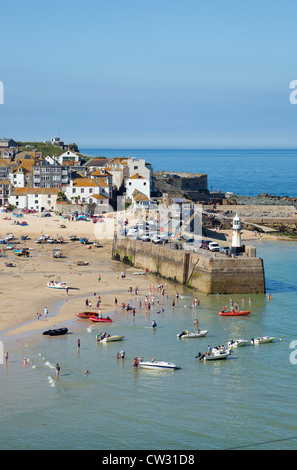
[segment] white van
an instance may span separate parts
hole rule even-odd
[[[220,248],[219,244],[215,242],[210,242],[208,246],[208,248],[209,250],[214,252],[218,252]]]

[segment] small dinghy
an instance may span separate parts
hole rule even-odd
[[[43,331],[43,335],[56,336],[64,335],[68,332],[68,328],[60,328],[58,329],[50,329],[44,332]]]
[[[273,337],[265,336],[261,336],[263,337],[252,338],[251,340],[251,344],[257,344],[268,343],[272,342],[275,338]]]
[[[85,266],[89,265],[89,262],[87,261],[77,261],[77,263],[75,263],[79,266]]]
[[[232,340],[228,342],[228,346],[229,348],[233,348],[245,346],[248,342],[247,340],[242,339],[238,339],[236,340]]]
[[[197,338],[206,336],[206,335],[208,332],[208,330],[200,330],[191,332],[186,331],[179,334],[177,334],[177,337],[184,339],[185,338]]]

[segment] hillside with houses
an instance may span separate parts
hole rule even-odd
[[[151,198],[154,188],[153,167],[143,159],[124,157],[119,158],[89,157],[80,153],[77,144],[66,144],[56,137],[47,142],[19,142],[9,138],[1,138],[0,143],[0,206],[41,211],[57,210],[63,211],[79,205],[89,212],[109,212],[111,207],[115,207],[117,196],[125,196],[126,201],[138,208],[147,207],[151,202]]]

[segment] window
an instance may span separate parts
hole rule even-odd
[[[81,188],[81,193],[84,193],[84,188]]]
[[[134,170],[137,170],[138,168],[138,166],[134,166]]]
[[[143,182],[144,187],[146,184],[146,182]]]
[[[89,193],[92,193],[93,192],[93,188],[89,188]]]
[[[76,188],[73,188],[72,191],[73,194],[76,193]]]

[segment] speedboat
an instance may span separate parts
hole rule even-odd
[[[89,319],[92,317],[94,317],[94,312],[82,312],[74,314],[80,318]]]
[[[50,288],[61,289],[66,289],[68,287],[66,282],[55,281],[51,281],[46,285]]]
[[[190,332],[186,331],[176,335],[178,336],[176,337],[183,338],[193,338],[204,337],[209,332],[206,330],[198,330],[196,331]]]
[[[112,322],[112,321],[109,317],[103,318],[105,317],[98,317],[94,316],[94,313],[93,316],[88,318],[93,322]]]
[[[112,342],[124,340],[125,336],[121,336],[116,335],[112,336],[108,336],[104,338],[101,340],[99,341],[104,343],[108,342]]]
[[[147,369],[164,370],[176,370],[181,368],[177,366],[173,363],[169,362],[152,360],[153,361],[143,361],[141,358],[138,362],[139,367]]]
[[[219,312],[219,315],[224,316],[242,316],[250,314],[250,311],[233,311],[235,310],[229,311],[225,311],[223,310]]]
[[[261,336],[263,337],[253,338],[251,339],[251,343],[254,344],[259,344],[272,342],[272,341],[276,338],[267,336]]]
[[[227,349],[223,347],[215,347],[211,349],[211,350],[204,354],[199,353],[196,357],[200,360],[209,361],[226,359],[231,354],[229,349]]]
[[[236,340],[232,340],[228,342],[228,347],[231,348],[240,347],[244,346],[249,342],[246,340],[242,339],[238,339]]]

